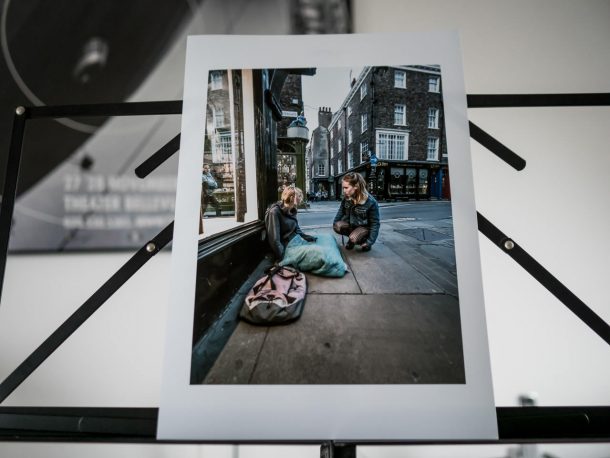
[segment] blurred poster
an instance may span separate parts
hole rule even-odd
[[[92,137],[47,174],[17,196],[8,248],[12,252],[110,250],[138,248],[153,237],[174,219],[177,158],[173,158],[142,180],[134,174],[134,168],[174,136],[179,129],[177,116],[112,118]],[[37,135],[39,123],[50,123],[54,120],[29,120],[22,161],[36,165],[36,158],[31,156],[28,146],[28,137]],[[53,148],[53,138],[48,141],[49,148]]]

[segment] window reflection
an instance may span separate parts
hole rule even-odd
[[[243,222],[246,208],[243,130],[242,71],[218,70],[209,73],[203,163],[201,177],[201,201],[199,234],[207,235],[233,227],[234,223]],[[212,224],[212,219],[218,220]]]

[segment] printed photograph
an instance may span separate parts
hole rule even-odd
[[[199,130],[204,139],[201,155],[201,193],[198,223],[198,256],[193,320],[190,383],[211,385],[466,384],[452,213],[449,159],[444,120],[442,69],[438,64],[352,67],[220,69],[208,73],[206,116]]]

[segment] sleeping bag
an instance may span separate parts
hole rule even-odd
[[[347,267],[342,257],[335,239],[333,235],[329,234],[319,234],[315,242],[307,242],[301,236],[297,235],[292,238],[286,247],[283,259],[279,263],[280,266],[292,266],[301,271],[306,272],[310,272],[317,275],[331,277],[343,277],[347,270]]]

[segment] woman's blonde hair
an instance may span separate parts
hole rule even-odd
[[[357,204],[364,204],[368,198],[369,194],[366,188],[366,183],[363,177],[360,173],[352,172],[347,172],[344,176],[342,180],[348,182],[350,186],[355,187],[356,189],[354,194],[353,199]]]
[[[299,202],[303,200],[303,193],[301,189],[294,186],[286,186],[283,191],[281,196],[282,202],[286,205],[292,205],[297,197],[299,198]]]

